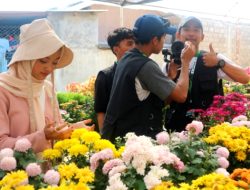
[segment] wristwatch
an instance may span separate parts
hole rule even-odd
[[[221,58],[218,62],[216,67],[219,69],[223,68],[225,66],[226,62],[222,59]]]

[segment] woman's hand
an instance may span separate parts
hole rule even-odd
[[[76,123],[71,124],[70,126],[73,130],[76,129],[81,128],[85,128],[89,130],[94,130],[95,126],[94,124],[90,125],[87,124],[91,124],[92,120],[93,119],[86,119],[88,120],[84,120]]]
[[[45,136],[47,140],[61,140],[65,139],[70,138],[71,134],[72,134],[73,128],[71,127],[66,123],[63,124],[57,127],[55,127],[55,122],[45,122],[47,123],[44,129]]]

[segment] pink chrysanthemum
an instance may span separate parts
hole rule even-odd
[[[13,157],[14,151],[12,149],[8,148],[5,148],[1,150],[0,153],[0,160],[5,157]]]
[[[169,134],[166,132],[165,131],[158,133],[156,136],[156,140],[158,144],[167,144],[169,141]]]
[[[223,147],[219,147],[216,151],[217,156],[220,157],[228,158],[230,153],[229,154],[229,150],[227,148]]]
[[[191,123],[186,126],[186,130],[189,131],[190,131],[197,135],[201,133],[203,130],[203,123],[199,121],[194,121],[196,120],[192,121],[192,123]]]
[[[60,179],[60,175],[57,171],[53,170],[49,170],[45,173],[44,178],[44,182],[48,183],[50,185],[56,185],[58,184]]]
[[[16,169],[16,163],[17,165],[16,160],[14,157],[4,157],[0,162],[0,169],[1,169],[5,171],[11,171],[15,169]]]
[[[90,159],[90,167],[92,171],[95,171],[99,165],[99,161],[102,160],[113,159],[114,157],[113,151],[110,149],[105,149],[92,155]]]
[[[234,117],[232,121],[232,124],[237,123],[235,122],[246,121],[249,119],[244,115],[241,115]]]
[[[218,157],[218,163],[221,167],[226,169],[226,167],[227,169],[229,165],[229,161],[224,157],[220,157],[219,159]]]
[[[39,165],[36,163],[31,163],[27,165],[26,170],[26,171],[28,175],[29,176],[33,177],[38,175],[41,174],[41,169],[40,165]]]
[[[226,176],[229,176],[230,175],[225,168],[218,168],[215,172],[215,173],[222,174]]]
[[[108,174],[109,171],[113,169],[112,168],[116,167],[117,166],[123,165],[123,161],[120,159],[112,159],[114,160],[110,160],[105,163],[102,170],[104,174]]]
[[[32,146],[29,140],[25,138],[17,140],[15,145],[14,150],[18,151],[19,152],[27,152]]]

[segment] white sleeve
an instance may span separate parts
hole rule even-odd
[[[218,69],[217,73],[218,77],[218,79],[223,79],[229,81],[233,81],[231,82],[235,81],[229,77],[222,69]],[[227,57],[219,53],[217,54],[217,58],[222,59],[228,64],[236,66],[238,65],[236,64],[231,60]]]
[[[168,76],[167,69],[166,70],[167,64],[168,63],[164,62],[161,69],[163,70],[161,71],[165,74],[164,75]]]

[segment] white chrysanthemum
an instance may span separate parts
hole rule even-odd
[[[109,186],[107,186],[106,190],[128,190],[128,189],[124,183],[122,182],[120,177],[121,175],[122,174],[118,173],[109,178]]]
[[[172,154],[167,146],[158,145],[160,146],[156,146],[152,148],[151,153],[152,161],[154,164],[159,166],[163,164],[173,164],[174,162]]]
[[[151,189],[155,186],[161,183],[161,178],[169,176],[169,174],[168,170],[162,168],[157,166],[151,166],[150,169],[151,169],[148,173],[144,178],[145,186],[146,184],[147,189]]]
[[[5,148],[1,150],[0,153],[0,162],[2,158],[7,157],[13,157],[14,153],[14,151],[10,148]]]

